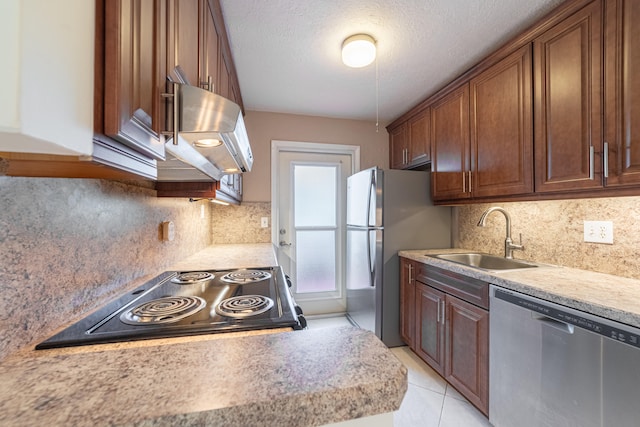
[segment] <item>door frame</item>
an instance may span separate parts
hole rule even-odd
[[[281,237],[279,234],[278,225],[281,212],[279,199],[280,195],[279,180],[280,155],[284,153],[292,153],[348,156],[350,160],[351,174],[358,172],[360,168],[360,147],[352,145],[342,145],[338,144],[272,140],[271,145],[271,198],[272,204],[271,215],[272,241],[273,247],[279,259],[279,242]],[[340,277],[336,277],[341,288],[337,289],[340,298],[327,298],[334,301],[331,305],[333,312],[340,310],[346,311],[346,292],[344,256],[339,257],[336,253],[336,269]],[[325,312],[330,307],[326,305],[325,299],[313,299],[305,300],[305,310],[309,314]],[[337,243],[344,249],[346,243],[346,222],[343,230],[338,229]],[[342,214],[346,216],[346,203],[341,209],[345,210]],[[346,198],[346,182],[344,190]],[[302,300],[298,301],[302,306]]]
[[[298,152],[326,154],[338,154],[351,156],[351,161],[352,173],[356,173],[360,171],[360,146],[339,144],[295,141],[272,140],[271,143],[271,206],[271,240],[273,245],[277,247],[280,237],[277,229],[274,225],[279,217],[279,196],[276,172],[278,170],[279,152]]]

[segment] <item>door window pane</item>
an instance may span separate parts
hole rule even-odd
[[[295,227],[304,227],[323,226],[336,227],[337,173],[337,167],[331,166],[295,165],[294,168],[294,219]]]
[[[296,293],[304,293],[336,291],[336,283],[335,231],[333,230],[307,230],[307,231],[296,231],[296,263],[297,267],[296,276]]]

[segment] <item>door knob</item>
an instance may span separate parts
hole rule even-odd
[[[291,246],[291,243],[288,243],[283,240],[279,242],[279,246],[282,247]]]

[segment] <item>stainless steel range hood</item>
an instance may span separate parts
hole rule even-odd
[[[181,83],[174,83],[173,102],[173,116],[174,130],[165,145],[168,160],[158,163],[158,181],[209,181],[213,179],[219,181],[224,175],[250,171],[253,163],[252,153],[240,107],[235,103],[219,95],[197,87]]]

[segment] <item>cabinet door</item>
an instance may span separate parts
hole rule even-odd
[[[607,186],[631,185],[640,183],[640,78],[640,25],[640,2],[633,0],[613,0],[606,3],[605,64],[605,140],[608,144],[608,175],[605,179]]]
[[[165,73],[164,64],[165,56],[163,20],[166,12],[164,2],[159,0],[114,0],[104,2],[105,71],[104,76],[104,134],[148,156],[158,159],[164,160],[164,139],[161,133],[164,126],[164,102],[161,102],[161,94],[165,89]]]
[[[200,76],[200,83],[202,87],[212,92],[217,93],[217,81],[219,69],[219,41],[212,13],[208,1],[203,0],[203,33],[202,62],[203,67]]]
[[[439,200],[470,198],[468,173],[470,164],[469,157],[469,85],[466,84],[435,103],[432,107],[431,116],[432,120],[431,126],[432,158],[432,178],[433,200]]]
[[[202,41],[200,31],[202,26],[201,15],[202,7],[201,0],[169,0],[169,37],[168,48],[169,52],[168,65],[168,71],[171,72],[176,66],[180,66],[188,80],[188,83],[194,86],[200,86],[201,54],[200,49]]]
[[[470,81],[471,107],[471,149],[473,182],[472,193],[474,197],[515,195],[533,192],[533,155],[532,77],[531,46],[527,45]]]
[[[414,262],[405,258],[400,258],[401,265],[400,276],[400,290],[401,336],[403,340],[410,348],[414,349],[415,325],[415,302],[416,298],[415,287],[415,275],[416,271]]]
[[[487,416],[488,410],[489,334],[489,312],[450,295],[446,295],[446,334],[447,338],[446,353],[446,369],[444,377]]]
[[[393,169],[404,169],[407,163],[407,152],[408,144],[407,127],[406,123],[402,123],[402,124],[390,132],[390,167]]]
[[[535,114],[536,118],[535,133],[536,192],[546,192],[579,189],[596,189],[602,187],[601,162],[595,160],[595,153],[600,153],[602,144],[601,68],[602,44],[602,3],[598,0],[590,4],[548,31],[534,41],[535,102]]]
[[[415,352],[435,370],[439,373],[444,376],[445,362],[444,308],[445,294],[420,282],[416,282],[416,302],[415,315],[416,319],[415,340]]]
[[[231,99],[230,84],[230,70],[224,55],[220,55],[219,76],[218,81],[219,89],[218,94],[226,98]]]
[[[408,124],[409,130],[409,160],[410,166],[418,166],[426,163],[431,160],[431,134],[430,130],[431,124],[431,109],[429,108],[419,115],[409,120]]]

